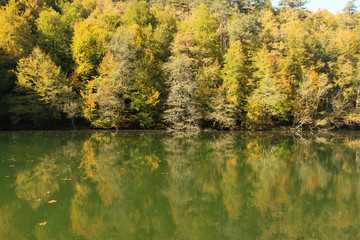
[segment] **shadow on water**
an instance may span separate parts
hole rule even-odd
[[[125,131],[121,132],[101,131],[61,131],[55,132],[5,132],[0,134],[0,239],[356,239],[360,238],[359,206],[360,202],[360,135],[349,132],[294,135],[286,133],[211,132],[196,134],[173,134],[161,131]]]

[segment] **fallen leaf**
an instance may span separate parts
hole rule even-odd
[[[52,200],[47,203],[51,204],[56,203],[58,201],[56,200]]]
[[[38,223],[39,226],[44,226],[48,223],[46,222],[41,222],[43,223]]]
[[[16,165],[9,165],[9,167],[14,167]]]
[[[42,201],[42,199],[37,199],[38,202]]]

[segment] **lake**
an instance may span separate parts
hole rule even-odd
[[[198,239],[360,239],[360,134],[352,132],[326,133],[304,133],[292,134],[284,132],[206,132],[198,134],[173,134],[162,131],[21,131],[17,132],[0,132],[0,239]]]

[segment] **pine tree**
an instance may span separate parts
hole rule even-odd
[[[308,1],[306,0],[282,0],[279,2],[279,6],[300,9],[304,8],[304,5],[306,5]]]

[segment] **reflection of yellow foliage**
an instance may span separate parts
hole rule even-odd
[[[222,182],[223,198],[224,204],[227,210],[229,218],[238,219],[241,214],[241,209],[243,201],[242,190],[239,185],[239,181],[238,174],[236,167],[238,156],[236,156],[226,161],[226,170],[223,175]]]
[[[145,160],[146,160],[148,166],[150,167],[151,171],[156,170],[158,169],[159,165],[159,163],[158,163],[160,159],[154,154],[150,154],[150,155],[145,156]]]
[[[12,220],[13,217],[14,219],[15,212],[18,208],[19,210],[19,206],[16,202],[11,204],[0,207],[0,239],[14,239],[18,240],[27,239],[26,236],[25,237],[23,233],[18,232],[18,230],[13,226],[15,226]]]
[[[72,200],[71,205],[71,214],[72,230],[74,234],[82,236],[88,239],[98,239],[97,233],[102,233],[104,227],[106,226],[104,225],[101,214],[99,217],[99,214],[103,213],[95,206],[91,205],[88,199],[88,196],[91,192],[89,188],[85,185],[76,184],[75,187],[76,192]],[[96,209],[96,214],[94,215],[90,213]]]
[[[236,166],[237,164],[238,156],[236,156],[232,158],[227,161],[227,164],[229,164],[233,166]]]
[[[145,103],[149,105],[154,106],[161,101],[159,99],[160,93],[160,92],[155,90],[153,87],[151,87],[150,92],[148,98]]]
[[[16,189],[15,189],[17,196],[21,199],[27,200],[32,208],[36,209],[43,203],[49,200],[52,193],[58,191],[59,185],[55,177],[56,167],[49,159],[44,159],[41,163],[32,169],[25,170],[21,172],[17,175],[16,183]],[[43,199],[45,201],[36,201],[39,199]],[[51,194],[47,193],[50,192]]]

